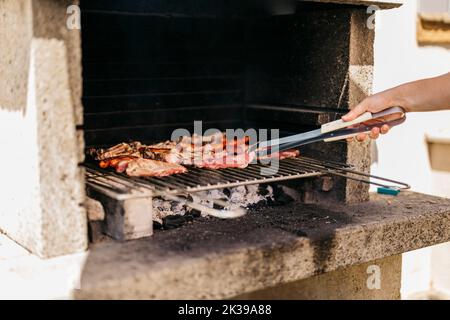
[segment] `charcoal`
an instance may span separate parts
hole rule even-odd
[[[231,190],[229,188],[225,188],[224,190],[223,188],[223,192],[228,199],[231,195]]]
[[[298,229],[300,230],[298,230],[294,233],[299,237],[307,237],[307,233],[302,230]]]
[[[178,228],[182,226],[186,223],[186,220],[184,216],[178,215],[171,215],[164,218],[163,219],[163,227],[166,231],[167,230]]]
[[[219,210],[233,210],[242,207],[252,210],[256,210],[265,207],[269,204],[275,205],[285,203],[289,203],[292,199],[284,194],[283,189],[268,185],[263,186],[255,185],[249,185],[223,189],[200,192],[190,195],[185,202],[168,201],[160,198],[155,198],[153,202],[153,219],[159,224],[154,229],[172,229],[177,228],[202,216],[207,216],[207,213],[187,207],[186,202],[191,201],[207,207]],[[228,205],[226,207],[216,204],[214,200],[220,200]],[[275,200],[275,190],[278,194]]]
[[[265,207],[267,207],[268,203],[268,200],[265,199],[260,201],[255,204],[250,205],[248,208],[250,210],[257,210],[261,209]]]
[[[262,196],[267,196],[271,193],[270,192],[267,185],[259,185],[258,188],[258,193]]]
[[[199,210],[193,209],[189,212],[189,215],[193,216],[195,218],[199,218],[201,216],[201,212]]]
[[[163,229],[163,225],[159,222],[157,221],[153,221],[153,228],[157,230],[159,230]]]
[[[290,203],[294,201],[294,199],[290,196],[284,193],[276,196],[274,200],[274,205],[277,206],[282,206]]]

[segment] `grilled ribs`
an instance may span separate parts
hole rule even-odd
[[[143,149],[144,158],[163,161],[170,163],[190,166],[194,166],[198,168],[219,169],[226,168],[245,168],[255,159],[255,153],[248,151],[248,145],[249,141],[248,137],[237,140],[228,141],[223,134],[218,134],[204,137],[196,135],[189,137],[182,137],[176,142],[169,141],[145,147]]]
[[[121,143],[114,146],[105,150],[106,149],[91,149],[87,152],[96,160],[101,161],[110,159],[115,158],[127,156],[136,157],[141,157],[140,149],[144,146],[139,142],[133,142],[131,143]]]
[[[238,168],[246,168],[256,157],[255,152],[249,152],[249,138],[245,137],[241,139],[227,140],[224,134],[219,134],[201,137],[197,135],[181,137],[178,141],[168,141],[149,146],[136,142],[119,144],[108,149],[89,150],[89,154],[96,160],[100,162],[100,167],[105,168],[111,167],[120,173],[126,172],[130,176],[151,176],[160,177],[187,172],[186,166],[193,166],[198,168],[213,169]],[[270,154],[259,159],[277,158],[282,159],[297,157],[301,153],[297,150],[289,150]]]

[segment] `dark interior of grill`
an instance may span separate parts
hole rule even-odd
[[[173,130],[179,128],[193,129],[193,120],[203,120],[203,129],[252,128],[280,129],[281,135],[303,132],[317,127],[319,115],[330,115],[330,120],[337,116],[338,111],[347,109],[345,82],[348,68],[348,42],[341,39],[349,34],[349,10],[344,6],[293,1],[233,1],[229,0],[141,1],[110,0],[106,1],[82,1],[82,38],[84,93],[84,126],[86,147],[103,146],[135,140],[147,143],[170,139]]]

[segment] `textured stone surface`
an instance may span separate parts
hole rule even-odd
[[[316,107],[347,108],[344,100],[346,79],[349,65],[351,22],[351,14],[355,10],[341,7],[331,8],[327,7],[321,10],[312,9],[301,11],[295,15],[263,20],[259,23],[255,23],[249,28],[247,37],[252,39],[253,50],[249,52],[251,60],[247,68],[246,95],[247,101],[293,105],[298,108],[310,106]],[[293,127],[299,129],[286,117],[284,122],[283,131]],[[316,126],[316,120],[309,125]],[[274,50],[274,48],[283,48],[283,50]]]
[[[308,278],[315,275],[396,255],[401,253],[450,240],[450,200],[412,193],[405,193],[397,197],[373,195],[371,203],[348,205],[334,205],[327,203],[322,206],[294,204],[286,207],[259,211],[237,220],[222,221],[214,219],[197,220],[193,223],[182,228],[169,231],[157,231],[153,238],[120,243],[116,242],[102,243],[92,246],[88,252],[44,261],[30,256],[0,262],[0,281],[7,284],[8,291],[3,290],[5,286],[0,286],[0,296],[12,295],[12,288],[16,288],[17,294],[40,298],[52,292],[53,297],[70,297],[69,285],[78,285],[72,293],[75,298],[136,298],[140,299],[157,298],[228,298]]]
[[[246,111],[246,121],[262,124],[268,127],[277,125],[285,131],[298,132],[300,124],[303,131],[315,128],[321,123],[335,120],[339,117],[339,113],[329,113],[320,119],[314,113],[315,118],[299,116],[295,109],[301,110],[302,107],[340,108],[344,112],[358,103],[369,94],[372,83],[373,51],[374,31],[367,28],[366,23],[368,17],[365,7],[323,6],[320,11],[306,8],[295,16],[281,18],[267,21],[264,25],[255,24],[249,35],[250,39],[258,39],[259,34],[271,34],[261,39],[262,44],[258,44],[255,57],[260,56],[263,49],[279,47],[288,48],[275,54],[268,50],[267,57],[255,59],[247,69],[246,100],[277,103],[282,105],[265,109],[255,109],[250,106]],[[301,153],[316,158],[354,164],[357,169],[368,173],[370,165],[369,143],[362,144],[338,142],[334,143],[318,143],[302,147]],[[309,182],[299,181],[299,189],[309,193],[308,198],[314,200],[330,200],[338,199],[344,202],[360,202],[368,199],[368,186],[339,178],[335,178],[335,189],[328,192],[319,192],[320,188],[312,195]]]
[[[348,71],[349,87],[348,104],[350,108],[354,107],[371,94],[373,78],[373,66],[374,62],[373,51],[373,47],[375,34],[374,30],[367,27],[367,13],[363,10],[352,12],[351,22],[349,70]],[[370,145],[370,141],[363,143],[354,141],[347,144],[347,162],[355,166],[356,169],[363,172],[370,172],[371,158]],[[345,190],[346,194],[345,199],[347,203],[368,201],[368,195],[369,185],[364,183],[347,180]]]
[[[400,296],[402,263],[402,259],[401,255],[394,256],[354,266],[339,269],[335,271],[298,281],[235,297],[235,299],[244,300],[338,300],[358,299],[371,300],[399,300]],[[376,279],[379,275],[379,287]]]
[[[4,0],[0,2],[0,42],[1,46],[0,55],[0,75],[2,83],[0,87],[0,107],[2,110],[21,111],[25,108],[27,93],[27,88],[28,70],[30,58],[30,42],[32,35],[31,12],[31,0]]]
[[[89,187],[87,191],[88,196],[101,203],[105,213],[105,217],[102,231],[114,239],[122,241],[137,239],[151,236],[153,233],[152,204],[152,198],[150,197],[132,199],[118,200],[108,196],[104,193]]]
[[[34,37],[44,39],[56,39],[64,41],[67,51],[66,57],[69,77],[70,91],[75,119],[77,125],[83,125],[83,109],[81,100],[82,94],[81,39],[81,29],[70,29],[66,26],[69,16],[66,11],[69,6],[79,4],[79,0],[41,0],[33,2],[33,33]]]
[[[46,257],[69,253],[85,249],[87,245],[86,213],[82,205],[84,201],[84,180],[80,173],[78,165],[78,148],[69,80],[65,44],[60,40],[53,40],[35,39],[32,44],[32,52],[34,60],[35,86],[35,106],[37,110],[37,117],[38,129],[37,136],[39,147],[40,192],[42,215],[41,219],[43,244],[40,255]]]
[[[0,105],[3,109],[16,110],[22,110],[26,104],[27,90],[28,70],[30,58],[31,37],[50,39],[55,38],[64,41],[68,49],[67,52],[72,100],[77,124],[82,124],[83,118],[81,99],[82,92],[81,69],[81,30],[70,30],[66,27],[67,13],[67,7],[78,3],[78,1],[68,0],[42,0],[38,1],[22,0],[3,0],[0,4],[0,41],[2,49],[0,53],[0,73],[2,77],[2,86],[0,86]]]
[[[368,6],[372,5],[376,5],[380,8],[383,9],[387,9],[396,8],[402,5],[404,1],[404,0],[379,1],[375,0],[376,1],[370,0],[311,0],[315,2],[332,3],[344,4],[361,5]]]
[[[89,222],[90,221],[103,221],[105,218],[105,212],[101,203],[100,202],[89,197],[86,197],[85,202],[85,206],[87,213]]]
[[[333,271],[338,268],[367,262],[450,240],[450,201],[419,194],[405,193],[396,198],[374,195],[371,203],[348,205],[337,205],[325,204],[321,207],[297,204],[253,213],[239,220],[222,221],[214,220],[199,221],[180,229],[155,233],[154,238],[122,243],[105,243],[94,246],[90,249],[83,268],[80,290],[75,293],[77,298],[155,298],[159,299],[194,298],[227,298],[277,285],[307,278],[320,273]]]
[[[2,157],[0,164],[5,168],[9,168],[2,178],[2,188],[0,214],[0,229],[28,249],[42,257],[50,257],[84,250],[87,246],[86,214],[82,204],[84,200],[84,172],[77,164],[83,160],[81,150],[83,145],[82,137],[77,139],[76,126],[82,116],[81,101],[81,67],[80,30],[67,30],[66,23],[66,10],[71,1],[21,1],[0,1],[0,21],[2,25],[0,36],[2,44],[0,67],[7,85],[0,90],[0,141],[2,146],[10,152],[10,157]],[[2,91],[5,87],[7,92]]]

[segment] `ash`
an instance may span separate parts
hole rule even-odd
[[[285,188],[274,185],[249,185],[223,189],[200,192],[193,194],[187,200],[195,202],[207,207],[217,209],[233,210],[239,207],[243,207],[247,209],[251,209],[273,205],[282,205],[293,201],[293,197],[287,194],[293,194]],[[172,229],[180,226],[187,222],[191,221],[195,218],[200,216],[207,217],[206,213],[197,211],[186,206],[186,202],[178,202],[155,198],[153,201],[153,219],[156,227],[160,229]],[[224,207],[218,204],[216,200],[222,201],[228,205]]]

